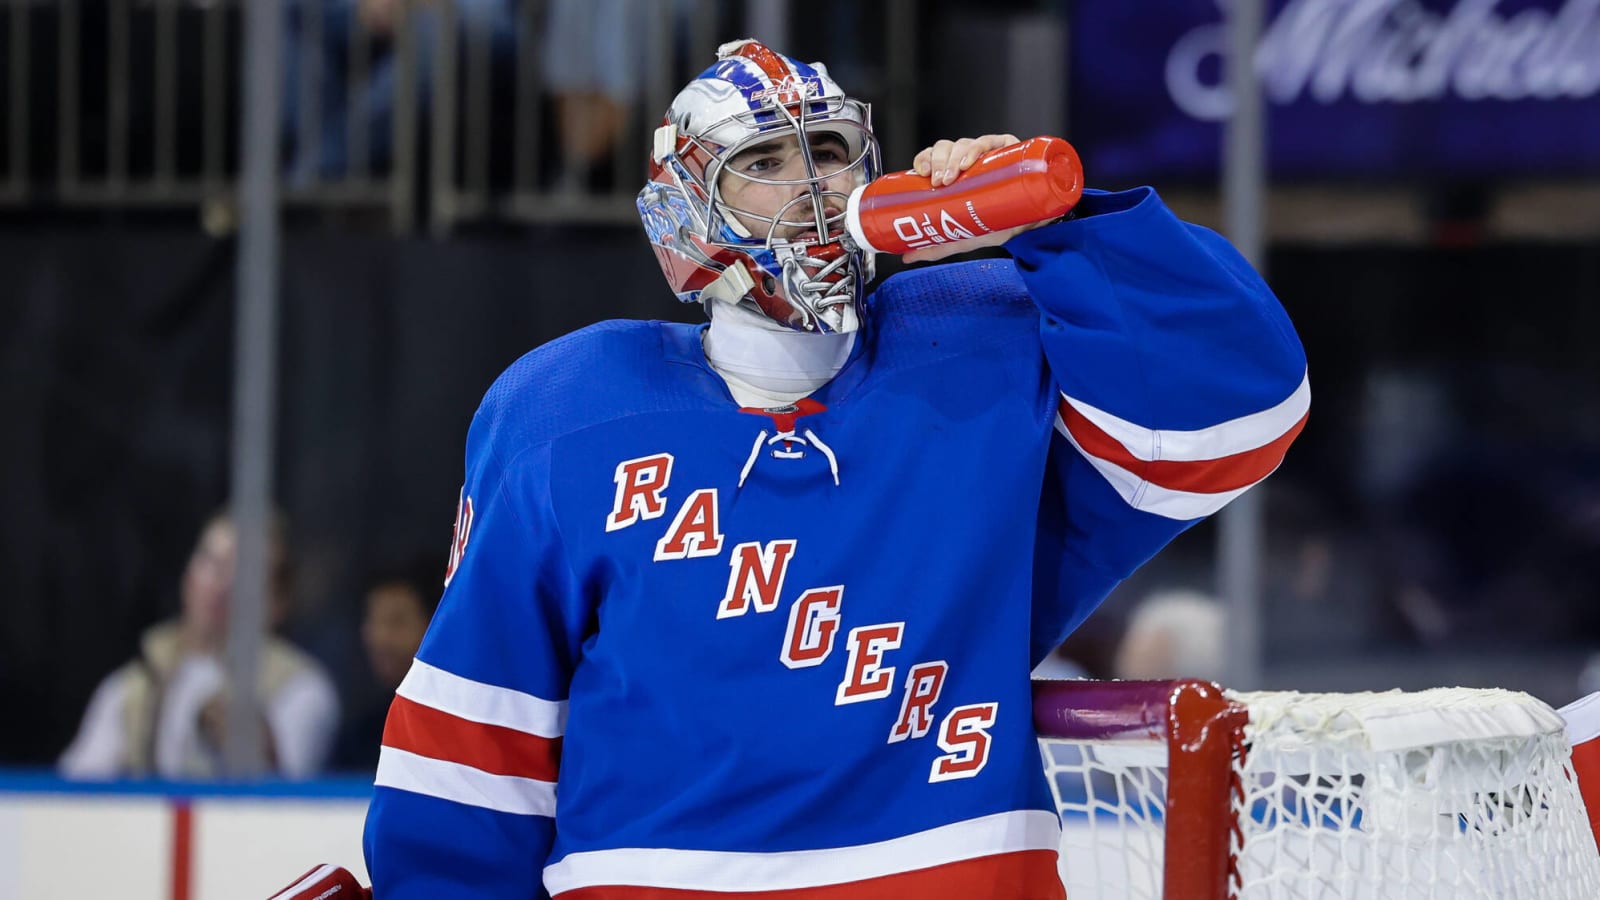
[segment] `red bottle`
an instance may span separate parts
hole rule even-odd
[[[962,240],[1062,216],[1078,202],[1083,189],[1083,173],[1077,153],[1066,140],[1043,135],[986,153],[948,185],[934,189],[929,178],[910,171],[887,174],[854,191],[847,202],[846,225],[850,238],[863,250],[900,255],[927,246]]]

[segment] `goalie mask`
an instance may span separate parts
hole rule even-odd
[[[846,96],[820,63],[808,65],[785,57],[754,41],[739,41],[719,47],[718,62],[691,81],[674,99],[655,137],[648,182],[636,199],[641,218],[664,273],[680,302],[746,302],[785,327],[804,332],[841,333],[859,329],[864,286],[873,274],[871,256],[844,243],[845,210],[850,192],[878,176],[881,164],[867,105]]]

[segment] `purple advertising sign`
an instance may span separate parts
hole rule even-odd
[[[1278,178],[1479,178],[1600,174],[1600,0],[1267,0],[1268,16],[1254,60],[1267,99],[1269,156],[1272,173]],[[1213,179],[1218,171],[1221,133],[1233,101],[1222,80],[1228,40],[1223,14],[1229,0],[1079,0],[1072,5],[1069,132],[1097,186],[1159,177]]]

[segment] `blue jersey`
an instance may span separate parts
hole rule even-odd
[[[701,328],[655,322],[604,322],[541,347],[514,364],[490,390],[471,427],[450,575],[438,612],[390,712],[365,839],[377,900],[450,897],[525,898],[807,897],[1056,898],[1057,817],[1042,774],[1031,714],[1029,672],[1114,586],[1182,530],[1270,473],[1304,423],[1309,401],[1303,353],[1283,310],[1251,268],[1215,233],[1178,221],[1150,190],[1086,196],[1078,218],[1021,234],[1007,245],[1014,257],[917,269],[889,279],[872,296],[862,334],[845,369],[808,399],[784,409],[740,409],[701,352]]]

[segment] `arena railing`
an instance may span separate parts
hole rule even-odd
[[[786,37],[790,8],[786,0],[621,0],[614,4],[574,2],[539,0],[393,0],[392,27],[352,13],[356,0],[284,0],[286,29],[282,87],[284,164],[280,195],[286,208],[359,213],[402,234],[420,230],[443,233],[470,221],[630,223],[651,126],[676,85],[713,58],[716,44],[753,26]],[[19,209],[195,210],[211,231],[231,230],[238,163],[243,0],[10,0],[0,6],[0,208]],[[551,83],[551,47],[596,37],[601,40],[626,52],[627,84],[609,78],[625,105],[606,155],[577,173],[562,163],[558,86]],[[834,4],[886,27],[865,30],[877,37],[845,43],[862,58],[852,65],[871,73],[862,89],[877,99],[881,131],[910,136],[914,125],[915,53],[911,35],[888,23],[913,19],[912,0],[892,0],[867,10]],[[604,110],[578,102],[566,125],[583,128]],[[606,79],[608,72],[556,73],[562,79]]]

